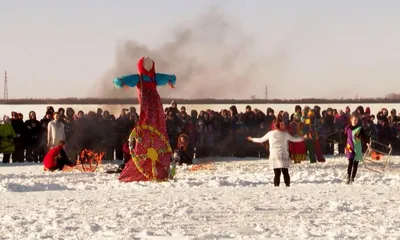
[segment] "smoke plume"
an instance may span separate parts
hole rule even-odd
[[[226,16],[219,9],[213,8],[206,11],[186,26],[179,26],[172,31],[173,39],[157,48],[151,48],[135,40],[131,40],[121,44],[117,48],[115,65],[100,80],[100,89],[96,92],[98,97],[109,98],[132,97],[132,91],[122,91],[113,87],[112,79],[118,76],[137,72],[136,65],[139,58],[143,56],[149,56],[156,62],[156,71],[163,73],[174,73],[177,77],[176,89],[164,88],[158,88],[162,97],[181,98],[249,98],[253,91],[263,89],[265,85],[260,86],[258,82],[261,76],[265,79],[265,72],[271,70],[265,67],[269,60],[255,54],[254,43],[254,38],[240,29],[237,24]],[[265,90],[261,90],[262,95]],[[264,71],[263,75],[260,71]]]

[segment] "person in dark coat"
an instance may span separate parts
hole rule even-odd
[[[129,124],[129,120],[125,110],[124,108],[121,112],[120,116],[116,119],[115,138],[115,150],[116,160],[124,160],[123,147],[125,140],[129,135],[131,130],[133,129],[129,128],[128,129]]]
[[[25,151],[25,136],[26,128],[21,116],[18,116],[19,114],[15,112],[12,112],[12,115],[11,124],[16,134],[16,139],[14,140],[15,146],[15,150],[12,154],[12,161],[15,162],[24,162],[25,160],[24,149]]]
[[[185,164],[189,165],[193,164],[193,155],[194,153],[190,151],[191,147],[189,147],[190,141],[189,143],[189,138],[186,134],[182,134],[178,137],[178,141],[177,148],[174,152],[173,158],[175,158],[176,163],[179,165]]]
[[[101,122],[104,133],[105,138],[104,138],[105,158],[105,159],[114,161],[115,146],[115,129],[116,125],[115,124],[115,120],[112,119],[110,114],[109,111],[104,111],[103,114],[103,119],[105,119]]]
[[[40,140],[41,130],[42,132],[41,124],[36,118],[36,113],[32,110],[29,114],[29,120],[25,120],[26,134],[26,160],[29,162],[39,162],[39,152]]]
[[[76,126],[75,119],[76,121],[75,112],[72,108],[67,108],[66,110],[65,125],[64,129],[65,133],[66,141],[68,144],[65,148],[65,150],[72,161],[75,161],[77,158],[78,153],[79,155],[79,150],[76,143],[73,140],[76,133]]]
[[[48,111],[44,117],[44,118],[40,120],[40,125],[39,144],[39,161],[42,162],[48,150],[47,145],[47,131],[49,122],[53,119],[53,112],[49,111]]]
[[[325,154],[332,155],[334,154],[334,144],[336,139],[335,124],[334,125],[335,119],[335,115],[334,117],[332,108],[328,108],[325,115],[323,117],[323,131],[325,134],[325,143],[323,146],[323,150]]]
[[[77,117],[80,115],[72,115],[68,117],[67,116],[65,127],[65,133],[68,144],[67,149],[67,154],[69,155],[74,154],[74,155],[80,152],[81,148],[85,148],[83,146],[83,142],[85,141],[84,136],[84,131],[86,127],[86,120],[84,115],[82,111],[79,112],[82,112],[81,117]],[[72,111],[75,113],[73,110]]]

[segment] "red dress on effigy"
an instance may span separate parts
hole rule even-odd
[[[157,86],[169,84],[171,86],[175,85],[176,79],[175,75],[155,73],[155,64],[149,57],[142,57],[138,63],[138,74],[129,75],[114,79],[115,86],[119,88],[124,87],[137,87],[138,93],[138,101],[140,105],[140,113],[139,120],[136,126],[133,130],[130,137],[131,142],[135,141],[135,147],[131,146],[131,150],[132,160],[128,161],[120,175],[119,180],[123,182],[142,181],[163,181],[168,179],[172,152],[168,138],[166,127],[166,123],[163,106],[159,95],[157,91]]]

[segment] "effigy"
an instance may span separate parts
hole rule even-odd
[[[173,89],[176,82],[176,76],[172,74],[155,73],[155,62],[150,57],[142,57],[137,63],[138,74],[135,74],[119,77],[113,80],[114,84],[117,88],[131,88],[136,87],[138,94],[138,100],[140,107],[140,115],[137,124],[130,134],[129,141],[129,146],[132,158],[125,166],[118,179],[123,182],[142,181],[164,181],[170,179],[170,167],[172,152],[167,133],[165,116],[162,102],[157,90],[157,86],[169,85]]]

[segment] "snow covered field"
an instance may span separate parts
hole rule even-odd
[[[272,183],[272,170],[268,169],[267,160],[251,159],[219,159],[214,164],[215,170],[190,171],[187,167],[179,168],[175,180],[163,183],[119,183],[115,174],[105,174],[105,170],[116,167],[116,164],[105,164],[95,173],[70,172],[66,173],[50,173],[42,171],[42,166],[37,164],[20,164],[0,165],[0,239],[212,239],[385,239],[400,239],[400,158],[392,158],[389,172],[381,174],[371,172],[360,166],[358,176],[355,183],[349,186],[344,183],[347,159],[341,157],[327,158],[327,163],[293,165],[291,169],[292,186],[275,188]]]

